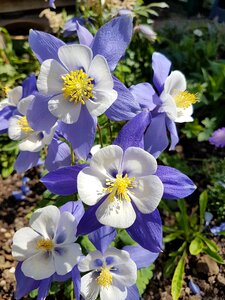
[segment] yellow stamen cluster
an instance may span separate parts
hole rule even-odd
[[[88,74],[86,74],[82,69],[78,70],[72,71],[64,76],[62,76],[63,82],[64,87],[62,89],[64,97],[75,104],[79,103],[85,104],[85,100],[86,101],[91,98],[94,98],[93,90],[94,86],[93,82],[93,78],[89,77]]]
[[[33,132],[33,129],[29,126],[26,116],[24,116],[20,118],[19,121],[19,125],[21,126],[21,130],[27,133],[29,133]]]
[[[102,267],[100,274],[97,278],[97,280],[96,278],[97,284],[98,284],[104,287],[105,288],[111,285],[112,283],[112,279],[113,281],[112,275],[107,267],[103,266],[105,267]]]
[[[187,108],[191,105],[197,102],[198,100],[197,95],[195,94],[190,93],[186,91],[181,91],[174,97],[176,104],[177,107],[180,108],[186,109]]]
[[[54,247],[54,244],[52,240],[46,239],[40,239],[37,243],[36,249],[39,250],[47,251],[51,251]]]
[[[135,177],[129,178],[127,174],[123,177],[119,174],[118,173],[115,180],[107,179],[106,178],[106,182],[107,188],[104,188],[104,191],[110,193],[110,194],[107,199],[110,201],[114,201],[114,197],[116,196],[119,200],[123,200],[124,199],[128,201],[130,201],[130,198],[128,194],[128,191],[136,186]]]
[[[4,95],[5,93],[6,97],[11,89],[7,86],[6,85],[3,89]]]

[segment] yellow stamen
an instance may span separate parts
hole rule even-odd
[[[180,108],[186,109],[187,108],[192,104],[196,103],[198,100],[197,95],[195,94],[190,93],[186,91],[182,91],[178,93],[174,98],[177,107]]]
[[[7,86],[6,85],[3,89],[4,92],[7,97],[8,95],[8,94],[11,89]]]
[[[123,200],[124,199],[128,201],[130,201],[130,198],[128,194],[128,191],[136,186],[135,177],[129,178],[127,174],[123,177],[119,174],[118,173],[115,180],[107,179],[106,180],[106,184],[108,187],[103,189],[104,193],[105,192],[111,193],[110,194],[107,199],[110,201],[114,201],[114,197],[117,196],[119,200]]]
[[[68,99],[68,97],[70,102],[74,102],[74,104],[80,103],[85,104],[85,100],[86,101],[91,98],[94,98],[93,90],[94,86],[93,82],[93,78],[89,77],[83,70],[74,70],[76,71],[72,71],[64,76],[62,76],[63,82],[64,87],[62,89],[64,97]]]
[[[26,116],[22,116],[24,117],[21,117],[19,121],[19,125],[21,126],[21,130],[27,133],[33,132],[33,129],[29,126]]]
[[[106,268],[105,266],[101,268],[101,272],[99,276],[98,276],[96,280],[98,284],[104,287],[104,288],[110,286],[112,283],[112,275],[107,267]]]
[[[37,242],[37,246],[36,248],[37,250],[50,251],[54,248],[54,244],[52,240],[46,239],[41,239]]]

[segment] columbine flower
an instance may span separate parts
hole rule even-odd
[[[225,127],[218,129],[217,130],[213,132],[212,136],[209,138],[209,142],[213,145],[215,145],[217,147],[221,147],[221,148],[225,147]]]
[[[94,154],[89,167],[84,168],[78,175],[78,192],[82,201],[89,205],[94,205],[100,201],[105,196],[104,200],[97,210],[96,215],[100,223],[111,226],[121,228],[126,228],[131,226],[136,219],[136,215],[133,202],[141,213],[147,214],[154,211],[160,202],[163,192],[163,185],[161,181],[157,176],[153,175],[156,171],[157,167],[157,163],[153,156],[142,149],[134,147],[129,148],[124,152],[119,146],[114,145],[101,149]]]
[[[98,116],[105,112],[105,110],[117,99],[117,92],[113,88],[113,82],[108,65],[104,57],[100,55],[97,55],[93,58],[92,50],[86,46],[74,44],[60,47],[58,51],[59,62],[53,59],[46,60],[42,63],[40,74],[38,78],[37,85],[39,92],[45,95],[52,95],[52,96],[48,103],[48,110],[55,116],[68,124],[76,123],[82,111],[82,106],[85,106],[91,115]]]
[[[74,243],[76,239],[76,228],[77,224],[75,218],[71,213],[67,212],[60,213],[59,209],[54,206],[48,206],[37,210],[32,215],[29,223],[31,227],[26,227],[21,229],[16,232],[13,238],[12,254],[17,261],[22,261],[21,269],[25,276],[31,277],[36,280],[41,280],[49,277],[56,273],[59,275],[64,275],[71,271],[78,261],[81,254],[80,246],[78,244]]]

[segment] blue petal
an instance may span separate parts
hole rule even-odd
[[[29,277],[25,276],[21,269],[22,262],[19,262],[16,268],[15,274],[16,280],[16,286],[15,299],[20,299],[33,290],[37,288],[38,288],[40,282],[39,280],[35,280]]]
[[[117,91],[118,95],[116,100],[108,109],[105,113],[108,118],[115,121],[120,121],[129,120],[133,118],[137,114],[141,112],[141,108],[137,100],[135,100],[132,94],[128,88],[121,82],[117,79],[118,78],[113,77],[114,81],[114,89]]]
[[[78,224],[83,216],[85,212],[84,207],[82,201],[78,200],[79,201],[72,201],[68,202],[62,206],[60,208],[60,212],[62,213],[66,211],[70,212],[75,218],[77,223]]]
[[[127,295],[126,300],[139,300],[140,298],[139,292],[137,287],[135,283],[134,285],[133,285],[129,287],[127,287]]]
[[[154,253],[138,245],[139,246],[127,246],[123,247],[123,250],[127,251],[130,255],[131,259],[136,263],[138,269],[145,268],[151,265],[157,258],[159,254],[160,253]]]
[[[0,134],[7,133],[9,120],[12,116],[14,112],[16,109],[16,107],[12,106],[7,106],[3,108],[0,112]]]
[[[200,294],[201,291],[198,285],[196,284],[191,280],[189,282],[189,287],[191,291],[195,294]]]
[[[162,153],[164,149],[166,149],[169,143],[168,136],[167,138],[167,133],[165,119],[165,114],[163,113],[161,114],[156,115],[158,116],[153,117],[150,125],[147,129],[144,138],[144,146],[145,150],[152,154],[156,159],[161,153]]]
[[[24,98],[30,95],[35,91],[37,90],[36,83],[36,79],[35,75],[32,74],[30,75],[23,81],[22,86],[23,87],[22,94],[22,98]]]
[[[176,169],[171,167],[162,166],[158,166],[155,176],[156,175],[159,177],[162,182],[164,186],[164,191],[163,198],[168,199],[178,199],[186,197],[193,193],[195,191],[196,187],[195,185],[190,178]]]
[[[157,97],[155,97],[155,91],[151,85],[151,84],[148,83],[146,81],[145,83],[141,83],[136,85],[132,85],[130,88],[130,90],[136,101],[140,104],[142,108],[147,108],[151,111],[158,105],[160,104],[160,99]]]
[[[34,130],[39,131],[49,131],[55,123],[56,123],[57,119],[56,117],[52,115],[48,109],[48,102],[51,97],[47,97],[42,95],[38,93],[36,93],[34,98],[28,108],[27,113],[27,119],[30,125]],[[40,119],[40,115],[41,117],[41,122]]]
[[[65,167],[60,168],[54,171],[50,172],[41,179],[41,182],[46,186],[49,191],[55,194],[62,195],[71,195],[77,192],[77,178],[78,174],[83,168],[87,166],[88,165],[83,164],[82,165],[78,165]]]
[[[80,273],[78,269],[77,264],[72,270],[71,272],[72,276],[73,283],[74,287],[75,299],[80,299],[80,294],[81,280]]]
[[[101,27],[98,31],[95,36],[92,44],[92,48],[94,56],[98,54],[103,55],[106,59],[108,63],[111,70],[114,70],[118,62],[124,54],[127,47],[131,39],[132,35],[132,16],[125,15],[113,19],[108,22]]]
[[[108,226],[104,226],[89,234],[89,239],[93,244],[96,248],[98,250],[104,253],[116,236],[116,232],[114,228]]]
[[[170,60],[168,60],[165,56],[160,53],[156,52],[154,52],[152,56],[152,66],[154,73],[153,78],[153,82],[158,91],[158,92],[160,95],[163,90],[164,84],[166,79],[168,76],[170,70],[171,64]]]
[[[119,133],[113,144],[120,146],[124,151],[129,147],[137,147],[144,148],[144,133],[146,129],[149,125],[151,121],[151,113],[147,112],[141,112],[141,113],[137,115],[131,120],[126,124],[123,127]]]
[[[33,152],[25,151],[21,151],[18,156],[14,165],[15,170],[19,173],[20,173],[24,172],[33,167],[37,165],[39,160],[40,154],[40,152]]]
[[[66,124],[62,122],[61,122],[59,130],[67,140],[71,143],[77,158],[82,160],[86,160],[89,154],[94,142],[95,137],[97,120],[96,117],[91,116],[86,107],[86,106],[82,105],[82,106],[79,118],[77,122],[73,124]]]
[[[37,300],[45,300],[46,296],[47,297],[50,287],[51,287],[52,277],[50,277],[40,281],[40,284],[38,290],[38,295]]]
[[[51,142],[48,147],[48,152],[47,156],[45,160],[45,166],[48,171],[52,171],[64,166],[70,166],[71,164],[71,155],[69,146],[64,142],[61,141],[54,138]]]
[[[87,29],[83,26],[78,23],[80,22],[76,22],[77,24],[77,33],[80,44],[87,45],[85,46],[90,46],[93,40],[93,36],[89,31],[88,29]]]
[[[174,150],[179,140],[179,139],[176,126],[175,122],[174,122],[168,118],[166,116],[166,124],[167,128],[170,133],[171,143],[169,150]]]
[[[136,208],[136,219],[133,225],[127,229],[127,231],[132,238],[134,240],[138,243],[144,248],[152,252],[157,253],[161,251],[162,245],[162,224],[159,212],[157,209],[153,212],[149,214],[143,214],[139,211]]]
[[[65,44],[64,42],[50,34],[43,32],[35,30],[31,30],[29,35],[29,39],[28,40],[31,48],[35,54],[40,63],[41,63],[45,60],[50,59],[60,60],[58,58],[58,49]]]

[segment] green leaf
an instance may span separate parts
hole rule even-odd
[[[202,241],[199,237],[197,237],[193,240],[192,241],[189,247],[189,250],[192,255],[196,255],[200,253],[203,250],[204,246],[203,242]]]
[[[163,275],[167,278],[172,274],[177,264],[177,256],[174,256],[172,257],[166,261],[166,262],[163,269]]]
[[[218,252],[220,249],[213,241],[207,238],[203,235],[202,234],[200,235],[199,236],[208,247],[211,251],[216,252]]]
[[[187,213],[187,212],[184,199],[180,199],[179,201],[178,199],[178,205],[181,212],[181,217],[180,221],[182,226],[185,233],[185,235],[187,235],[189,230],[188,218]]]
[[[174,240],[178,238],[182,239],[182,234],[183,236],[184,232],[183,230],[177,230],[176,232],[166,235],[167,236],[163,238],[163,242],[166,243]]]
[[[80,244],[87,252],[95,251],[96,250],[94,246],[88,238],[87,234],[86,236],[82,236]]]
[[[122,230],[118,232],[117,237],[118,238],[122,241],[123,245],[134,245],[136,243],[129,235],[125,230]]]
[[[153,276],[154,265],[151,265],[151,266],[147,268],[143,268],[137,271],[137,279],[136,284],[139,291],[140,296],[141,295],[145,292],[146,288],[149,283],[150,280]]]
[[[213,251],[208,248],[205,248],[204,251],[207,255],[215,261],[221,264],[224,264],[224,260],[218,253]]]
[[[29,295],[31,298],[36,298],[38,294],[38,289],[35,289],[33,290],[29,293]]]
[[[207,207],[208,199],[208,194],[206,189],[205,191],[203,191],[200,195],[199,201],[200,207],[200,221],[201,225],[203,225],[205,221],[205,212]]]
[[[172,285],[171,289],[172,295],[173,300],[178,300],[182,286],[182,283],[184,274],[185,260],[186,252],[185,250],[182,256],[179,261],[174,273],[172,281]]]

